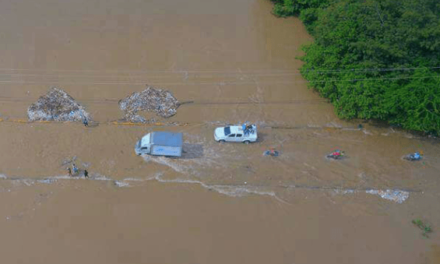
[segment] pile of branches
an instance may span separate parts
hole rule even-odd
[[[137,113],[144,111],[153,112],[160,117],[165,118],[169,118],[177,113],[177,109],[180,104],[178,100],[174,97],[170,91],[156,88],[149,86],[141,92],[136,92],[132,94],[124,99],[119,101],[119,105],[121,110],[125,112],[125,120],[140,123],[144,123],[155,122],[155,120],[148,120]]]
[[[34,103],[28,108],[28,117],[30,121],[56,121],[60,122],[69,121],[75,122],[76,121],[80,121],[80,122],[85,120],[89,121],[91,119],[90,114],[85,111],[85,108],[78,103],[68,94],[64,91],[60,89],[56,88],[51,88],[47,94],[41,97]]]

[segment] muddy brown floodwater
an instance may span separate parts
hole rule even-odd
[[[440,148],[436,139],[424,139],[387,127],[364,124],[364,130],[357,129],[358,123],[338,120],[331,105],[307,88],[297,69],[302,65],[295,57],[301,54],[300,45],[313,41],[297,18],[277,19],[270,14],[271,2],[264,0],[217,1],[195,0],[180,1],[64,0],[5,0],[0,2],[0,178],[0,257],[2,263],[263,263],[385,263],[414,264],[440,263],[440,207]],[[180,107],[176,115],[162,122],[176,125],[164,127],[115,125],[111,122],[122,118],[117,102],[131,93],[143,90],[146,84],[170,90],[180,102],[193,101]],[[98,123],[86,128],[79,123],[25,123],[27,107],[53,86],[62,88],[82,104]],[[154,130],[184,131],[186,153],[182,159],[134,156],[134,142],[144,134]],[[218,125],[245,121],[258,123],[260,142],[249,145],[215,143],[212,130]],[[78,166],[89,171],[90,179],[68,177],[66,168],[74,157]],[[427,240],[410,221],[419,218],[432,225],[434,231]],[[348,157],[339,161],[326,160],[325,154],[336,148],[345,150]],[[425,152],[422,162],[405,162],[401,156],[419,150]],[[263,157],[262,152],[271,147],[278,148],[280,157]],[[398,201],[385,199],[396,194],[402,199]]]

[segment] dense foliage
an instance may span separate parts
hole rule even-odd
[[[305,10],[310,9],[314,9],[319,8],[326,7],[330,1],[328,0],[272,0],[272,3],[273,1],[275,5],[273,11],[275,15],[282,17],[297,15]]]
[[[316,89],[333,103],[339,116],[345,118],[382,119],[407,129],[428,132],[440,133],[440,1],[436,0],[275,0],[274,13],[281,16],[299,15],[309,31],[315,37],[315,42],[304,47],[305,55],[301,58],[305,63],[300,72],[309,82],[310,86]]]

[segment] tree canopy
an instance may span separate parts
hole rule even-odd
[[[436,0],[301,0],[275,0],[274,13],[279,16],[298,15],[315,39],[314,43],[303,47],[306,54],[299,59],[305,62],[301,70],[302,75],[309,81],[309,86],[318,90],[322,96],[327,98],[334,104],[337,114],[342,118],[380,119],[407,129],[440,134],[440,1]]]

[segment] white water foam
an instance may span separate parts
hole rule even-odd
[[[206,147],[203,151],[203,155],[199,157],[186,159],[184,156],[181,158],[169,158],[161,156],[142,155],[142,158],[147,162],[154,162],[166,166],[179,173],[183,174],[200,175],[202,170],[208,168],[211,170],[214,168],[223,168],[228,166],[226,162],[222,160],[220,155],[210,148]]]
[[[149,178],[127,178],[120,180],[115,180],[102,175],[98,175],[91,178],[79,177],[72,177],[65,175],[49,177],[42,179],[33,179],[16,177],[10,178],[3,174],[0,174],[0,180],[10,180],[15,185],[19,185],[23,184],[27,186],[32,186],[38,183],[45,184],[52,184],[60,180],[81,180],[114,181],[114,184],[118,187],[131,187],[130,182],[143,182],[153,180],[163,183],[195,184],[197,184],[209,190],[213,190],[221,194],[233,197],[241,197],[249,195],[260,195],[273,197],[279,201],[287,204],[287,202],[278,197],[274,191],[268,190],[263,190],[264,186],[240,185],[229,185],[207,184],[201,181],[197,180],[177,178],[173,179],[163,179],[163,173],[158,173],[154,176]],[[363,191],[368,194],[377,195],[384,199],[392,201],[401,204],[409,198],[409,191],[386,189],[388,190],[370,189],[370,190]],[[362,190],[350,189],[321,189],[323,190],[332,191],[336,194],[342,195],[359,193]],[[292,188],[297,188],[296,186],[292,186]]]
[[[49,179],[38,180],[37,182],[45,184],[51,184],[57,181],[57,179],[53,178],[47,178]]]
[[[266,196],[270,196],[284,203],[288,203],[278,197],[277,197],[276,193],[272,191],[266,191],[258,190],[259,187],[249,186],[244,186],[236,185],[238,186],[226,185],[210,185],[197,180],[185,179],[179,179],[181,178],[173,179],[163,179],[162,175],[157,175],[154,179],[162,183],[170,183],[193,184],[197,184],[207,189],[216,191],[216,192],[232,197],[242,197],[251,194],[261,195]]]
[[[341,194],[343,195],[348,194],[352,194],[356,193],[356,191],[352,189],[334,189],[333,191],[337,194]]]
[[[60,175],[47,177],[38,179],[39,178],[16,177],[8,177],[4,174],[0,174],[0,180],[5,180],[9,181],[14,185],[18,186],[21,185],[32,186],[38,183],[43,184],[51,184],[55,183],[60,180],[72,181],[73,180],[101,180],[110,181],[113,180],[105,176],[98,175],[97,177],[87,178],[83,176],[81,177],[74,177],[66,175]]]
[[[159,156],[157,157],[153,157],[148,155],[144,155],[142,156],[146,162],[152,161],[162,165],[168,166],[169,167],[175,171],[180,173],[184,173],[189,172],[190,168],[190,166],[187,166],[183,164],[178,164],[178,161],[168,158]],[[182,161],[179,163],[183,163]]]
[[[366,135],[373,135],[373,133],[365,129],[363,129],[362,132]]]
[[[371,189],[370,190],[366,190],[365,193],[375,195],[377,195],[384,199],[395,202],[400,204],[407,200],[409,198],[409,194],[411,194],[407,191],[399,190],[393,190],[389,189],[385,190]],[[334,189],[333,192],[337,194],[343,195],[348,194],[355,194],[360,192],[360,190],[348,189]]]
[[[154,177],[146,178],[147,179],[137,178],[125,178],[121,180],[115,180],[114,182],[117,187],[122,187],[120,188],[126,187],[130,187],[134,186],[131,184],[141,183],[139,182],[144,182],[148,181],[153,180],[155,179],[155,175]]]
[[[94,175],[91,179],[93,180],[104,181],[110,181],[114,180],[110,178],[109,177],[98,174]]]
[[[130,187],[130,184],[126,182],[122,181],[114,181],[115,185],[118,187]]]
[[[400,204],[402,203],[409,198],[409,192],[400,190],[392,190],[389,189],[385,190],[367,190],[366,193],[368,194],[377,195],[384,199],[388,200],[393,201]]]
[[[151,178],[144,179],[138,178],[126,178],[122,180],[125,181],[130,181],[137,182],[141,182],[151,179]]]

